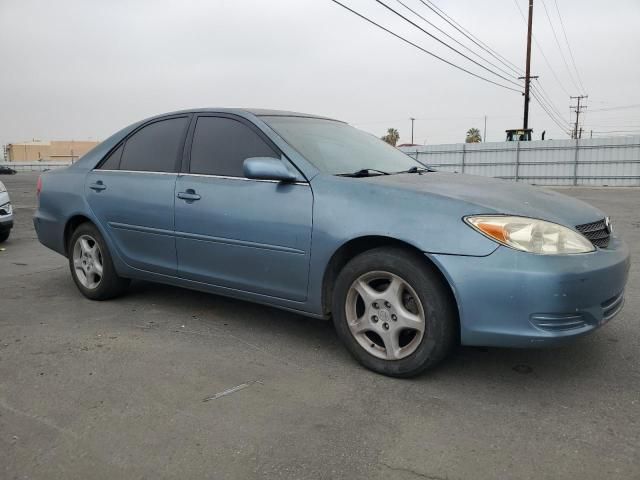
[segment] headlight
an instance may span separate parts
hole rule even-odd
[[[0,205],[0,215],[4,216],[9,215],[12,213],[12,207],[10,202],[3,205]]]
[[[5,186],[0,180],[0,193],[5,192],[7,191]]]
[[[575,254],[595,251],[593,244],[581,234],[564,226],[549,222],[525,217],[491,215],[467,216],[464,220],[471,226],[484,235],[501,244],[525,252],[548,255],[561,254]]]

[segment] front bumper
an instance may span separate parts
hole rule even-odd
[[[10,230],[13,226],[14,222],[13,221],[13,215],[9,215],[7,216],[0,216],[0,232],[4,232]]]
[[[9,230],[13,227],[13,208],[7,193],[3,192],[0,196],[0,232],[5,232]]]
[[[469,257],[446,255],[428,255],[446,276],[454,292],[459,309],[462,344],[483,346],[524,347],[550,345],[587,333],[601,326],[620,312],[624,303],[624,288],[627,281],[630,264],[629,250],[621,240],[612,237],[608,248],[587,254],[551,256],[527,254],[502,246],[486,257]]]

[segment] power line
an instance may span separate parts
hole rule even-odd
[[[564,115],[561,112],[551,100],[549,95],[543,87],[538,78],[536,80],[537,83],[532,86],[537,90],[537,91],[540,96],[545,100],[556,114],[560,118],[564,119]]]
[[[534,42],[539,52],[542,56],[550,70],[555,79],[558,83],[563,91],[565,92],[567,96],[571,96],[569,92],[564,85],[560,80],[541,47],[534,35],[533,37]],[[513,0],[524,22],[527,23],[526,18],[517,0]]]
[[[418,0],[424,5],[476,45],[491,55],[496,59],[512,70],[517,75],[522,75],[522,70],[479,39],[433,3],[429,0]]]
[[[627,109],[640,108],[640,104],[631,104],[631,105],[608,107],[598,109],[594,109],[590,111],[592,112],[609,111]]]
[[[603,122],[626,123],[637,121],[637,117],[621,116],[610,117],[608,116],[603,117],[599,116],[592,120],[598,123]],[[596,112],[590,111],[592,117],[597,115],[602,112]]]
[[[532,85],[532,89],[536,94],[539,101],[543,101],[557,119],[560,119],[562,123],[566,123],[569,124],[569,120],[566,120],[562,114],[557,108],[550,100],[546,94],[536,85]]]
[[[561,129],[563,133],[569,135],[568,123],[565,125],[563,120],[558,120],[550,110],[543,100],[539,97],[537,92],[534,89],[531,94],[545,112],[550,119]]]
[[[593,133],[600,134],[620,133],[636,133],[640,134],[640,129],[636,130],[617,130],[603,131],[599,131],[593,130]]]
[[[569,122],[563,118],[558,116],[552,109],[548,103],[540,95],[539,91],[532,90],[532,95],[536,100],[538,104],[542,107],[549,118],[553,120],[555,124],[562,127],[565,133],[569,134]]]
[[[640,128],[640,125],[632,124],[610,124],[606,125],[600,124],[594,124],[590,122],[585,122],[586,125],[588,125],[593,128]]]
[[[472,76],[497,86],[520,93],[520,90],[507,86],[482,76],[443,58],[431,52],[385,27],[372,20],[367,17],[336,0],[331,0],[331,1],[371,24],[383,30],[391,35],[429,55],[447,64]]]
[[[540,85],[532,85],[533,91],[536,95],[536,100],[540,103],[544,103],[549,110],[548,115],[553,116],[556,123],[564,124],[568,134],[568,127],[570,123],[560,112],[550,100],[547,95],[543,91]]]
[[[569,41],[566,32],[562,18],[562,16],[559,9],[557,0],[554,0],[556,9],[560,22],[567,47],[576,75],[576,76],[584,93],[586,91],[578,71]]]
[[[577,90],[581,90],[574,78],[565,56],[562,48],[559,41],[548,10],[545,1],[541,0],[543,7],[555,40],[556,45],[557,45],[563,62],[569,74],[569,77]]]
[[[563,117],[559,112],[551,100],[547,99],[548,95],[547,94],[540,91],[536,99],[541,106],[554,122],[564,131],[568,133],[567,125],[568,127],[568,122],[565,124]],[[426,1],[433,6],[431,6],[424,2],[425,1],[420,0],[423,4],[429,8],[457,30],[462,33],[465,34],[461,29],[462,27],[456,22],[452,24],[453,20],[440,9],[434,5],[430,0]],[[527,77],[525,87],[525,129],[527,126],[527,121],[528,99],[527,94],[529,83],[529,81]],[[528,46],[527,61],[527,73],[529,70],[530,46]],[[530,24],[528,34],[530,43],[531,36]],[[518,73],[520,72],[516,69],[509,67]],[[397,0],[398,2],[402,4],[401,0]],[[467,35],[464,35],[468,38],[471,38]],[[540,88],[541,91],[543,90],[541,86]],[[492,65],[497,68],[493,63]],[[479,45],[476,41],[476,45]],[[467,33],[469,32],[465,30]],[[416,15],[420,16],[419,14]],[[534,78],[538,77],[531,77]],[[531,4],[530,7],[531,10]]]
[[[500,71],[505,74],[515,78],[511,72],[506,70],[487,59],[468,46],[458,40],[420,14],[400,0],[395,0],[400,4],[406,9],[408,10],[418,17],[426,23],[437,30],[451,40],[459,45],[463,48],[482,60]]]
[[[484,115],[479,114],[477,115],[459,116],[461,115],[447,116],[442,115],[438,116],[415,117],[415,121],[431,121],[454,120],[476,120],[483,119]],[[402,122],[406,120],[406,118],[396,118],[394,119],[380,119],[374,120],[368,119],[361,121],[350,121],[350,123],[357,125],[365,125],[384,124],[388,123],[390,124]],[[489,117],[495,119],[499,118],[502,119],[511,119],[520,118],[520,115],[498,115],[488,114]]]
[[[379,4],[407,22],[427,35],[440,43],[469,61],[504,80],[517,86],[520,86],[520,84],[494,71],[482,64],[474,60],[457,49],[451,46],[447,43],[423,28],[388,5],[381,0],[374,0]]]
[[[569,131],[566,126],[561,123],[563,122],[558,121],[545,105],[539,98],[535,93],[532,93],[533,98],[534,98],[543,110],[547,115],[561,130],[561,131],[567,135],[569,135]]]
[[[550,97],[547,92],[543,89],[540,83],[532,85],[532,88],[536,90],[539,96],[545,100],[555,114],[560,118],[564,118],[563,114],[560,111],[556,106],[550,99]]]

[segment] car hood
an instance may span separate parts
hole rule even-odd
[[[360,181],[364,180],[373,184],[412,191],[418,194],[433,195],[450,198],[469,204],[469,214],[503,214],[523,216],[541,219],[573,227],[573,226],[600,220],[605,216],[600,210],[584,202],[562,194],[539,187],[480,176],[439,172],[429,172],[421,174],[399,174],[367,177],[353,180]]]

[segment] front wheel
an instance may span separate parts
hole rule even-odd
[[[69,249],[69,265],[73,279],[81,293],[86,297],[93,300],[106,300],[117,296],[124,292],[129,284],[129,280],[118,276],[116,272],[107,246],[101,234],[93,224],[84,223],[76,228],[70,240]]]
[[[340,273],[335,285],[332,309],[336,331],[352,355],[367,368],[385,375],[401,377],[413,376],[434,365],[444,358],[451,348],[455,340],[457,321],[456,311],[449,292],[437,271],[418,255],[398,248],[377,248],[359,255],[351,260]]]
[[[2,243],[6,241],[9,237],[10,235],[10,230],[6,230],[4,231],[0,231],[0,243]]]

